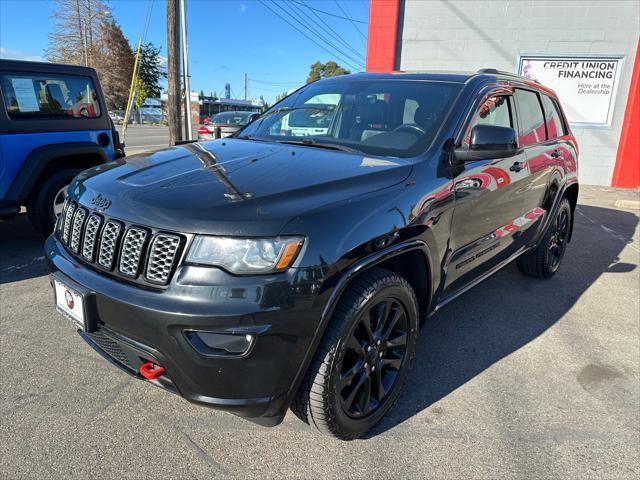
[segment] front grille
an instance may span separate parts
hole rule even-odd
[[[85,230],[82,253],[82,255],[88,262],[93,262],[95,253],[96,239],[97,239],[101,224],[101,217],[95,214],[91,214],[88,219]]]
[[[122,228],[121,223],[110,220],[106,222],[106,223],[102,233],[101,242],[98,259],[98,263],[103,267],[110,270],[113,266],[116,249]]]
[[[86,333],[96,344],[99,347],[108,355],[127,367],[133,370],[133,368],[126,354],[117,343],[109,337],[98,331],[99,332]]]
[[[119,270],[124,274],[131,277],[135,277],[138,273],[141,255],[147,235],[146,231],[142,229],[134,227],[130,227],[127,231],[124,237],[120,260]]]
[[[69,240],[69,236],[74,213],[76,208],[76,206],[73,202],[69,202],[65,208],[63,213],[64,217],[62,224],[63,226],[62,238],[65,244],[67,244]]]
[[[180,237],[168,234],[157,234],[152,242],[150,249],[150,256],[146,271],[146,278],[150,281],[162,284],[167,282],[175,259],[176,254],[180,244]]]
[[[71,250],[75,253],[78,253],[81,239],[82,230],[87,211],[82,208],[78,208],[74,216],[72,226],[70,245]]]
[[[181,247],[185,244],[183,235],[161,232],[155,232],[149,228],[133,225],[128,225],[116,219],[108,218],[79,206],[69,199],[64,207],[58,226],[58,235],[64,245],[82,260],[95,265],[103,270],[108,270],[113,275],[120,276],[139,283],[148,283],[156,285],[166,285],[180,256]]]

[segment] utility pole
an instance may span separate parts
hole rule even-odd
[[[173,145],[182,139],[181,124],[180,101],[180,59],[179,46],[180,42],[179,33],[178,0],[166,0],[167,10],[167,47],[168,63],[167,67],[168,81],[168,99],[167,104],[170,144]]]
[[[184,85],[185,96],[184,94],[185,102],[185,127],[186,131],[185,140],[193,140],[192,123],[191,109],[190,88],[188,65],[187,25],[186,24],[186,0],[180,0],[181,14],[181,25],[182,45]]]
[[[245,73],[244,76],[244,100],[247,100],[248,94],[248,80],[247,73]]]

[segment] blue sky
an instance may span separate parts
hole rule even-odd
[[[245,71],[251,80],[283,84],[277,85],[249,81],[249,97],[263,96],[270,102],[279,93],[293,87],[295,82],[304,83],[312,62],[334,60],[348,68],[345,62],[356,63],[344,57],[346,52],[364,64],[366,24],[346,20],[308,9],[303,5],[341,17],[348,16],[355,20],[368,22],[369,0],[342,0],[338,3],[333,0],[277,0],[277,6],[268,0],[192,0],[187,0],[187,17],[191,90],[222,93],[225,82],[230,82],[234,96],[242,99]],[[51,16],[54,6],[53,0],[0,0],[0,57],[36,60],[41,59],[48,44],[47,34],[52,30]],[[137,43],[146,11],[152,2],[152,13],[147,39],[162,48],[162,55],[166,55],[166,0],[110,0],[110,10],[132,45]],[[266,7],[264,3],[330,50],[335,51],[285,14],[281,9],[293,12],[308,23],[310,18],[330,32],[326,25],[335,31],[345,43],[358,52],[358,56],[333,37],[322,31],[325,38],[344,53],[330,54],[298,32]],[[325,26],[315,14],[324,20]]]

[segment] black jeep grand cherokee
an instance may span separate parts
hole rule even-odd
[[[358,74],[319,81],[297,90],[230,139],[184,145],[113,162],[81,173],[69,187],[69,199],[46,248],[58,309],[74,320],[83,338],[118,366],[192,401],[241,415],[267,426],[280,423],[288,408],[322,432],[349,440],[369,430],[393,406],[410,367],[421,320],[515,259],[524,274],[548,279],[557,271],[572,232],[572,219],[577,197],[577,145],[554,93],[535,82],[489,69],[473,74]],[[287,130],[292,123],[311,127]]]

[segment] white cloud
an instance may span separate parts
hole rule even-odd
[[[3,47],[0,47],[0,58],[20,60],[37,61],[41,62],[46,60],[43,56],[21,51]]]

